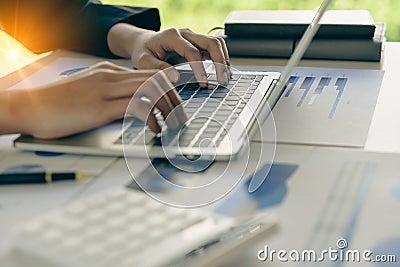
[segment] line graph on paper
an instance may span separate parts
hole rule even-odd
[[[278,143],[358,147],[364,147],[379,93],[384,71],[380,70],[350,69],[341,69],[296,67],[287,83],[286,88],[273,111],[273,118],[268,118],[266,123],[275,123]],[[267,67],[267,71],[282,71],[280,67]],[[264,137],[256,137],[255,140],[264,141],[275,141]]]
[[[321,96],[324,90],[328,90],[329,86],[333,86],[336,88],[332,88],[338,93],[333,101],[331,108],[329,112],[328,118],[331,119],[334,117],[337,108],[341,100],[349,78],[347,77],[338,77],[334,78],[329,76],[320,76],[322,77],[308,76],[302,77],[295,75],[290,77],[287,83],[286,88],[286,92],[284,95],[286,98],[291,96],[291,94],[295,89],[303,91],[302,95],[296,105],[296,107],[301,108],[303,104],[313,105],[317,98]],[[308,102],[304,103],[308,96],[309,100]],[[313,86],[315,88],[312,90]]]

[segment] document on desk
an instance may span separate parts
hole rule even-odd
[[[278,143],[320,145],[355,147],[364,147],[379,93],[384,72],[380,70],[337,69],[298,67],[294,71],[281,98],[273,111],[274,121],[270,116],[262,127],[271,128],[275,122],[277,132],[276,137]],[[245,70],[253,69],[267,71],[282,71],[281,67],[255,67],[243,66],[237,68]],[[253,138],[258,141],[275,141],[258,135]]]
[[[122,66],[129,67],[131,66],[130,61],[125,59],[110,60],[85,54],[61,50],[54,52],[31,65],[26,69],[21,72],[26,77],[25,71],[27,72],[29,77],[28,79],[23,79],[11,85],[10,89],[23,88],[31,88],[34,86],[40,86],[54,82],[77,72],[85,69],[99,62],[106,60]]]
[[[377,255],[396,255],[398,262],[400,258],[400,215],[398,211],[400,206],[400,180],[398,164],[400,160],[400,154],[390,154],[366,152],[357,149],[327,148],[306,146],[278,145],[276,153],[276,157],[269,172],[265,172],[266,178],[263,184],[253,193],[248,192],[249,175],[223,199],[214,204],[217,212],[225,215],[252,214],[263,212],[276,214],[279,219],[279,232],[271,237],[265,238],[253,246],[250,254],[240,256],[242,261],[238,261],[235,266],[300,266],[334,266],[354,266],[354,260],[329,259],[330,255],[340,257],[341,252],[346,258],[346,251],[360,251],[362,266],[399,266],[394,264],[384,265],[377,265],[373,261]],[[264,250],[266,246],[268,252],[284,250],[287,261],[280,261],[276,255],[268,254],[264,262],[257,258],[257,251]],[[362,259],[362,252],[370,250],[371,263]],[[245,162],[238,159],[231,172]],[[323,250],[337,250],[336,254],[323,254]],[[258,171],[262,171],[264,164],[269,164],[264,157]],[[311,254],[311,260],[307,260],[310,251],[315,251],[316,261]],[[300,253],[297,262],[294,250]],[[301,261],[304,250],[307,258]],[[216,169],[220,163],[215,163]]]
[[[285,238],[277,238],[274,243],[269,243],[272,249],[276,248],[308,250],[315,250],[319,258],[322,251],[331,248],[338,251],[337,257],[342,251],[343,257],[350,257],[354,255],[346,256],[346,251],[355,251],[360,252],[361,266],[386,266],[375,263],[376,255],[394,255],[400,261],[400,218],[398,210],[400,206],[400,179],[398,173],[398,163],[400,159],[399,154],[368,153],[356,150],[315,148],[307,159],[293,176],[288,184],[288,193],[285,202],[274,210],[280,218],[282,223],[282,229],[286,229]],[[330,260],[326,254],[323,266],[353,266],[355,261],[351,260]],[[368,256],[372,261],[363,260],[362,253],[368,250],[372,252]],[[284,148],[294,154],[299,148],[289,148]],[[305,266],[314,266],[319,264],[309,262]],[[389,266],[396,266],[392,262]]]

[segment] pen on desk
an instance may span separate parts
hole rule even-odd
[[[39,184],[55,182],[62,181],[75,180],[79,180],[89,178],[94,175],[88,173],[70,172],[33,172],[31,173],[0,173],[0,185],[5,185],[28,184]]]

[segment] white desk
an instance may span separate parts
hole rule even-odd
[[[100,175],[88,183],[71,185],[44,186],[4,187],[0,188],[0,266],[14,266],[12,259],[8,258],[8,250],[11,243],[11,227],[44,212],[49,209],[58,207],[82,197],[116,186],[125,186],[131,178],[123,159],[117,159]],[[397,85],[398,75],[400,71],[397,66],[400,61],[400,43],[387,43],[384,53],[383,64],[362,62],[304,61],[301,66],[344,68],[355,68],[378,69],[382,68],[385,72],[383,83],[365,149],[374,151],[391,152],[400,152],[400,120],[396,118],[400,111],[400,92]],[[306,209],[296,209],[296,205],[304,207],[318,200],[322,193],[309,188],[305,192],[304,183],[298,179],[292,179],[288,182],[290,191],[286,206],[271,208],[280,215],[282,220],[280,230],[271,238],[271,244],[276,245],[275,250],[287,243],[286,249],[300,247],[310,233],[306,231],[298,231],[298,236],[293,236],[296,224],[300,227],[308,222]],[[316,149],[311,147],[279,146],[277,152],[277,160],[290,162],[297,161],[300,165],[310,157],[317,158],[321,156],[329,158],[331,154],[329,149],[323,149],[315,154]],[[242,252],[241,261],[235,261],[239,266],[266,265],[257,261],[256,253],[270,238]],[[239,65],[284,65],[286,61],[280,60],[250,59],[234,59],[233,63]],[[387,160],[392,168],[395,157],[376,154],[371,154],[371,158],[378,162]],[[327,168],[327,176],[333,176],[329,183],[334,183],[334,175],[329,173],[329,164],[321,160],[320,165]],[[14,202],[16,208],[10,209],[2,208],[3,201]],[[0,143],[3,147],[10,145],[9,140],[3,137]],[[139,159],[136,170],[138,174],[144,167]],[[315,215],[316,210],[309,210],[310,216]],[[307,171],[303,170],[298,175],[307,175]],[[315,186],[322,186],[324,182]],[[257,147],[257,142],[252,145]],[[352,159],[352,154],[347,157]],[[400,221],[396,217],[395,222]],[[365,160],[369,160],[368,156]]]

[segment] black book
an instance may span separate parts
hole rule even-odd
[[[303,58],[310,59],[357,60],[358,61],[380,61],[384,42],[386,25],[383,23],[377,23],[374,37],[370,39],[350,38],[346,39],[342,38],[326,39],[314,39],[308,48]],[[291,38],[251,38],[233,37],[224,35],[222,31],[216,35],[222,36],[225,39],[230,55],[238,57],[266,57],[289,58],[293,52],[299,40]]]
[[[307,10],[245,10],[241,11],[235,11],[231,12],[225,22],[225,34],[231,37],[271,38],[300,38],[311,21],[315,14],[315,11]],[[367,10],[328,10],[321,20],[321,26],[315,38],[358,38],[369,39],[373,38],[375,30],[375,24],[373,18]]]

